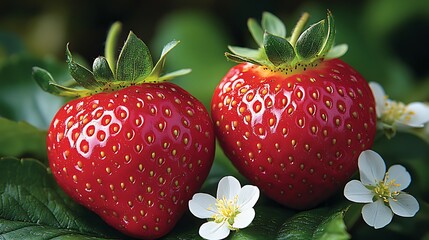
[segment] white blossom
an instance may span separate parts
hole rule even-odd
[[[359,157],[358,162],[360,177],[360,181],[356,180],[352,180],[345,185],[344,192],[345,197],[351,201],[359,203],[366,203],[362,209],[362,215],[365,222],[369,225],[377,229],[385,226],[391,222],[394,214],[404,217],[413,217],[419,209],[419,205],[416,199],[412,196],[402,191],[408,187],[411,182],[411,176],[403,166],[399,165],[392,165],[387,172],[384,161],[379,154],[371,150],[366,150],[361,153]]]
[[[407,104],[397,101],[392,100],[388,98],[380,84],[374,82],[370,82],[369,84],[375,99],[376,107],[376,111],[377,117],[381,124],[377,124],[385,130],[387,136],[392,138],[397,130],[406,130],[409,128],[423,128],[425,124],[429,122],[429,105],[421,102],[414,102]]]
[[[259,198],[260,192],[256,186],[248,185],[242,187],[237,179],[231,176],[228,176],[221,179],[218,185],[217,194],[216,198],[208,194],[202,193],[196,193],[188,204],[191,213],[197,217],[203,219],[208,219],[209,221],[201,226],[199,230],[200,236],[206,239],[223,239],[228,236],[231,230],[237,230],[247,227],[253,220],[255,216],[255,212],[253,208]]]

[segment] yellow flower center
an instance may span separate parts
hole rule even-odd
[[[396,120],[398,120],[404,116],[405,123],[407,123],[411,118],[411,116],[415,114],[414,112],[410,111],[407,112],[407,108],[405,104],[404,103],[390,100],[389,99],[388,101],[386,96],[385,107],[381,117],[382,122],[389,125],[393,125]]]
[[[233,200],[229,200],[224,197],[220,199],[216,199],[216,201],[215,205],[217,209],[217,213],[215,213],[212,217],[216,223],[218,223],[227,222],[228,226],[231,230],[238,230],[232,227],[234,223],[234,218],[240,213],[239,210],[239,206],[237,205],[238,199],[238,195],[236,195]]]
[[[388,180],[388,173],[387,171],[383,180],[378,182],[376,186],[373,190],[375,194],[376,197],[381,198],[384,202],[388,203],[388,199],[390,198],[394,201],[397,201],[396,198],[400,193],[400,191],[392,191],[391,187],[398,187],[401,185],[397,183],[396,184],[396,179]]]

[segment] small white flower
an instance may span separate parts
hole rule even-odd
[[[358,160],[359,171],[361,181],[353,180],[347,183],[344,189],[344,196],[351,201],[361,203],[366,203],[362,209],[362,215],[365,222],[369,225],[377,229],[385,226],[391,222],[394,214],[404,217],[413,217],[419,209],[419,205],[416,199],[412,196],[402,191],[408,187],[411,182],[411,176],[403,166],[399,165],[392,165],[386,173],[386,165],[379,154],[371,150],[366,150],[361,153]]]
[[[386,132],[388,137],[392,137],[395,133],[396,129],[399,128],[399,130],[410,128],[422,128],[425,124],[429,122],[429,105],[419,102],[414,102],[407,104],[389,99],[388,98],[380,84],[374,82],[370,82],[369,85],[372,91],[376,104],[376,110],[377,118],[381,121],[381,125]]]
[[[216,198],[208,194],[202,193],[196,193],[188,204],[190,210],[192,214],[201,219],[208,219],[209,221],[201,226],[199,230],[200,236],[206,239],[223,239],[227,237],[231,230],[236,230],[247,227],[253,220],[255,216],[255,212],[253,208],[257,201],[260,193],[258,188],[256,186],[248,185],[242,187],[237,179],[231,176],[228,176],[221,179],[218,185],[217,194]]]

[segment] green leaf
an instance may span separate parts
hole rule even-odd
[[[101,56],[95,59],[93,63],[93,73],[96,80],[100,82],[109,82],[114,80],[114,77],[112,71],[106,58]]]
[[[301,212],[290,218],[282,225],[277,236],[278,240],[286,239],[305,240],[309,239],[318,240],[341,240],[350,239],[350,237],[346,230],[345,224],[343,220],[345,211],[348,210],[333,211],[327,208],[319,208],[317,209]]]
[[[62,82],[72,79],[68,73],[66,63],[56,61],[51,58],[43,59],[28,55],[23,54],[12,56],[0,65],[0,116],[16,121],[25,121],[33,125],[44,129],[48,127],[52,118],[57,111],[64,103],[66,99],[44,92],[32,78],[32,70],[33,66],[39,66],[48,70],[57,81]]]
[[[36,239],[41,240],[62,239],[60,240],[91,240],[114,239],[112,238],[102,238],[84,234],[80,233],[77,231],[36,224],[38,223],[32,223],[17,221],[12,221],[4,219],[0,219],[0,238],[5,239],[19,239],[26,240],[24,239],[32,240]]]
[[[256,43],[261,47],[263,46],[263,38],[264,32],[259,23],[254,19],[250,18],[251,19],[248,19],[247,25],[250,32]]]
[[[40,87],[42,89],[47,92],[59,95],[59,92],[54,88],[49,84],[51,83],[55,83],[55,81],[51,74],[49,72],[42,68],[38,67],[33,67],[32,77]]]
[[[199,219],[194,216],[188,211],[186,211],[184,215],[171,232],[161,239],[164,240],[178,240],[199,239],[204,240],[200,236],[198,232],[199,227],[206,221],[204,220]]]
[[[133,32],[130,32],[126,41],[122,49],[117,62],[116,76],[116,80],[121,81],[129,81],[133,82],[139,79],[144,79],[149,75],[152,70],[153,66],[152,58],[148,48],[143,41],[138,38]]]
[[[44,69],[37,67],[33,67],[33,72],[32,74],[33,78],[37,83],[40,87],[42,89],[46,92],[59,96],[75,98],[76,97],[80,97],[88,95],[90,95],[90,91],[85,89],[78,89],[68,88],[63,86],[56,83],[50,73]]]
[[[302,31],[306,24],[310,16],[309,13],[305,12],[301,15],[301,16],[293,29],[292,33],[289,40],[290,44],[294,47],[296,46],[296,42],[299,36],[301,35]]]
[[[344,215],[344,224],[345,224],[347,229],[352,229],[353,227],[362,217],[361,211],[362,211],[363,204],[355,203],[351,203],[348,208]]]
[[[46,131],[43,131],[25,122],[16,122],[0,117],[0,157],[6,156],[27,157],[32,157],[45,160],[47,159],[46,148]]]
[[[157,81],[159,82],[168,81],[174,78],[185,75],[189,74],[192,70],[190,69],[181,69],[179,70],[175,70],[177,71],[170,72],[159,77]]]
[[[344,55],[348,50],[348,45],[346,44],[341,44],[333,47],[326,53],[325,58],[326,59],[331,59],[338,58]]]
[[[252,62],[256,62],[260,65],[267,65],[270,63],[267,61],[267,57],[263,48],[256,49],[252,49],[234,46],[228,46],[229,50],[235,55],[238,55],[247,59],[250,59],[254,61]]]
[[[261,20],[262,28],[264,31],[277,36],[280,37],[285,38],[286,36],[286,28],[282,21],[279,18],[272,14],[268,12],[264,12],[262,16],[262,22]]]
[[[292,216],[295,212],[286,208],[274,204],[258,206],[258,203],[255,209],[255,217],[251,224],[247,227],[238,231],[234,232],[231,236],[231,240],[265,239],[267,239],[267,236],[273,236],[272,240],[277,234],[285,219]]]
[[[116,22],[114,23],[113,23],[109,30],[106,41],[105,50],[105,56],[110,67],[111,71],[116,71],[116,54],[117,48],[116,50],[118,38],[121,31],[122,25],[120,22]]]
[[[248,58],[238,55],[232,54],[228,52],[226,52],[225,55],[228,60],[233,61],[239,63],[246,63],[246,62],[258,65],[260,65],[262,64],[252,59]]]
[[[292,46],[286,39],[269,33],[270,32],[265,32],[264,37],[264,48],[267,56],[270,61],[276,66],[289,62],[293,60],[295,56],[295,54],[294,50]]]
[[[51,239],[55,237],[69,239],[79,239],[79,237],[84,237],[84,239],[101,238],[108,236],[113,237],[121,236],[116,231],[109,227],[96,215],[81,206],[76,204],[61,191],[57,186],[52,176],[48,171],[46,167],[37,160],[30,159],[0,158],[0,227],[0,239],[34,239],[37,235],[39,239]]]
[[[174,77],[184,75],[189,73],[190,69],[177,70],[177,71],[170,73],[167,74],[160,78],[160,76],[165,64],[167,54],[180,42],[178,41],[172,41],[167,44],[164,47],[161,53],[160,59],[158,61],[150,74],[147,78],[141,79],[141,81],[146,82],[159,82],[168,80],[174,78]]]
[[[325,20],[322,20],[317,23],[312,25],[301,34],[298,39],[296,45],[296,50],[297,54],[301,59],[306,60],[311,60],[317,56],[322,49],[326,39],[325,26]]]
[[[327,20],[328,24],[327,25],[327,30],[325,39],[326,39],[318,55],[321,56],[322,56],[329,52],[334,44],[335,36],[336,33],[335,24],[333,17],[330,11],[328,10],[327,16]],[[345,53],[344,51],[343,55]]]
[[[74,61],[71,53],[69,49],[69,44],[67,44],[66,48],[66,52],[68,67],[71,75],[76,81],[81,86],[88,89],[93,89],[102,86],[102,84],[97,82],[92,72],[86,68],[79,64]]]

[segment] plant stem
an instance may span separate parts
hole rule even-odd
[[[120,33],[122,26],[120,22],[116,22],[115,21],[109,30],[106,41],[105,50],[105,56],[108,63],[113,73],[114,75],[116,71],[116,49],[118,38],[118,36]]]
[[[293,31],[291,36],[290,43],[294,48],[296,44],[296,42],[299,36],[302,32],[302,31],[310,16],[309,13],[305,12],[304,12],[298,21]]]

